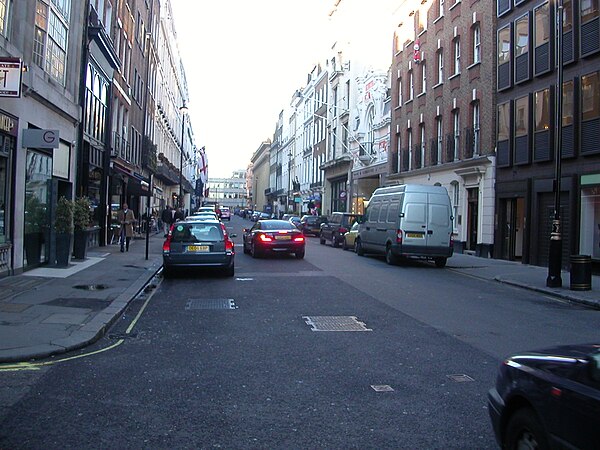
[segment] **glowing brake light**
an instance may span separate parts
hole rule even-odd
[[[163,252],[170,252],[171,236],[170,232],[168,236],[163,244]]]
[[[403,233],[401,229],[398,229],[397,232],[396,239],[396,243],[398,244],[402,244],[403,238]]]
[[[305,240],[303,236],[298,236],[293,239],[295,243],[296,242],[304,242],[304,240]]]
[[[270,236],[263,234],[259,234],[258,239],[263,242],[272,242],[273,240],[274,239]]]
[[[225,240],[225,247],[226,251],[233,251],[234,249],[234,242],[227,238]]]

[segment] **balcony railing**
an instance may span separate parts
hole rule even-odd
[[[114,157],[118,157],[125,161],[132,162],[131,145],[125,138],[120,136],[118,133],[114,132],[112,137],[111,156]]]

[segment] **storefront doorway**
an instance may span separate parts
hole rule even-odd
[[[504,212],[504,224],[502,254],[502,259],[511,260],[521,260],[523,256],[523,246],[525,226],[525,203],[522,197],[505,199],[503,208]]]
[[[52,172],[52,156],[38,151],[27,150],[25,178],[24,238],[23,268],[28,269],[49,263],[50,219],[50,199]]]

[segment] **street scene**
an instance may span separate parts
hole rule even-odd
[[[212,449],[600,449],[600,146],[600,9],[597,0],[367,0],[229,0],[225,2],[171,0],[0,0],[0,450],[87,448]]]
[[[392,267],[380,256],[364,256],[320,243],[317,237],[307,237],[304,259],[281,253],[257,258],[242,252],[241,238],[235,237],[235,276],[229,277],[217,270],[183,269],[164,280],[161,275],[163,234],[152,234],[148,261],[144,259],[144,240],[134,240],[124,262],[116,244],[97,263],[71,276],[73,281],[34,275],[18,278],[45,282],[2,302],[2,306],[30,304],[30,323],[26,325],[26,308],[12,328],[27,327],[30,347],[8,350],[7,325],[2,325],[2,362],[0,366],[0,448],[252,448],[496,448],[486,398],[503,358],[512,352],[565,344],[597,341],[597,310],[581,302],[544,292],[544,269],[527,272],[520,264],[461,255],[450,257],[444,270],[429,262],[414,260]],[[111,291],[116,303],[128,297],[96,341],[87,345],[74,326],[99,331],[100,304]],[[62,328],[81,340],[65,353],[50,348]],[[228,234],[240,236],[254,223],[235,215],[226,226]],[[81,295],[72,283],[106,286]],[[18,354],[54,352],[54,356],[30,360]],[[56,320],[33,320],[33,307],[46,314]],[[39,303],[40,291],[64,300]],[[599,300],[597,288],[588,296],[588,303]]]

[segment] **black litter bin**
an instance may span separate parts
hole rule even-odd
[[[570,290],[592,290],[591,282],[592,278],[592,260],[590,255],[571,255],[570,260]]]

